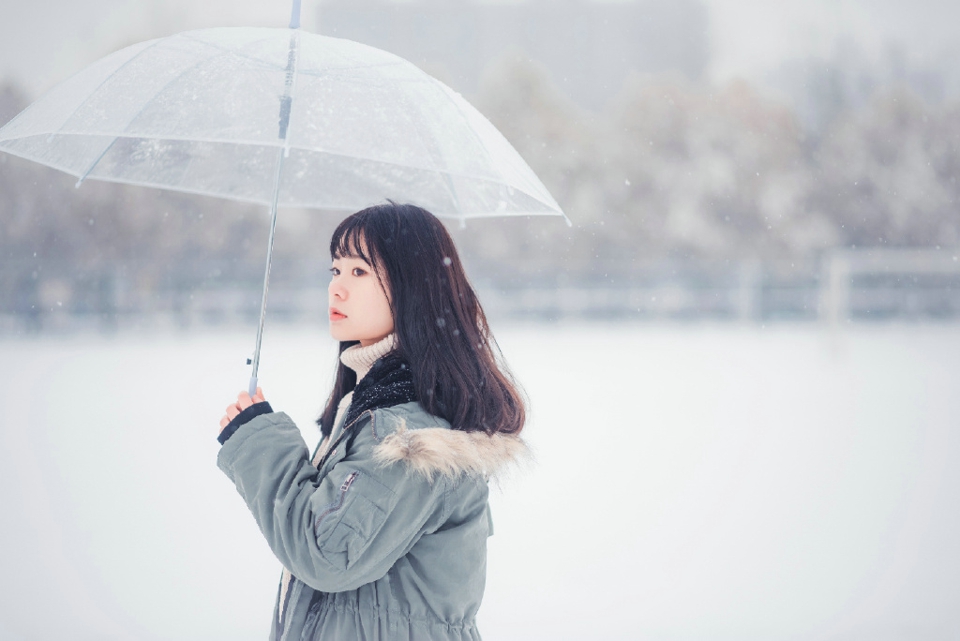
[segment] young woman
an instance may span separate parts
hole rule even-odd
[[[475,618],[484,591],[487,538],[492,532],[486,481],[502,467],[526,454],[520,434],[525,416],[522,396],[501,363],[477,297],[467,280],[450,235],[432,214],[416,206],[388,203],[355,213],[340,224],[331,240],[332,276],[328,291],[331,335],[341,343],[334,387],[319,422],[323,439],[312,457],[289,416],[272,410],[259,390],[254,398],[242,392],[222,417],[218,465],[236,485],[283,569],[270,639],[277,641],[309,639],[480,640]]]

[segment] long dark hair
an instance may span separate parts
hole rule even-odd
[[[478,299],[466,276],[452,239],[442,223],[431,212],[411,204],[398,204],[391,201],[359,211],[343,220],[333,234],[330,245],[331,258],[360,257],[372,266],[389,290],[396,337],[396,352],[410,367],[418,401],[427,412],[446,419],[456,430],[514,434],[521,432],[525,419],[525,403],[521,392],[505,366]],[[330,434],[340,400],[356,386],[356,374],[338,360],[334,386],[325,409],[317,422],[325,436]],[[357,342],[347,341],[340,344],[340,353]]]

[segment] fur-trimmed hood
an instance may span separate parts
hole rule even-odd
[[[530,458],[530,449],[520,437],[506,434],[489,435],[481,431],[467,432],[444,427],[432,427],[417,429],[409,429],[403,424],[393,433],[385,437],[374,449],[374,458],[383,465],[402,462],[430,480],[437,476],[456,477],[462,474],[481,475],[487,478],[496,476],[511,465],[518,464]]]
[[[379,358],[360,380],[350,396],[342,421],[344,431],[348,431],[364,413],[371,413],[370,425],[377,443],[373,452],[374,460],[382,465],[402,462],[431,481],[438,476],[452,478],[462,475],[476,475],[488,478],[495,477],[511,464],[518,463],[530,456],[528,448],[519,436],[498,433],[490,435],[482,431],[454,430],[445,419],[428,414],[417,401],[411,369],[399,355],[392,352]],[[319,468],[330,445],[329,436],[333,430],[325,432],[325,439],[314,459]],[[339,413],[332,428],[342,420]],[[343,354],[354,354],[352,347]],[[378,343],[362,350],[372,350]],[[344,361],[349,367],[357,364]]]

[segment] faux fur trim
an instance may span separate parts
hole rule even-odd
[[[409,430],[401,426],[397,431],[387,436],[376,446],[374,454],[376,460],[385,465],[402,461],[430,480],[439,475],[453,478],[463,474],[473,474],[488,477],[496,476],[511,464],[517,464],[531,457],[529,448],[519,436],[501,434],[489,435],[481,431],[469,432],[438,427]]]

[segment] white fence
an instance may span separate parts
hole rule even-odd
[[[640,285],[484,288],[484,301],[493,314],[515,317],[568,318],[633,318],[658,320],[713,319],[749,322],[788,320],[822,321],[833,325],[853,321],[960,319],[960,251],[924,250],[846,250],[832,252],[808,263],[744,261],[730,267],[692,264],[682,273],[655,274]]]
[[[819,316],[823,321],[835,325],[855,319],[914,318],[960,318],[960,250],[847,250],[830,253],[822,262]]]
[[[664,321],[713,320],[752,323],[782,321],[820,321],[834,327],[850,321],[960,320],[960,250],[846,250],[832,252],[815,260],[766,262],[754,261],[650,265],[627,273],[605,268],[605,278],[567,277],[563,285],[544,277],[536,284],[523,277],[508,280],[480,274],[476,284],[487,313],[494,319],[582,320],[643,320]],[[164,323],[182,326],[248,323],[259,314],[260,284],[255,278],[241,284],[222,278],[208,280],[181,278],[165,286],[148,290],[138,289],[119,271],[72,284],[64,279],[45,282],[11,302],[0,314],[0,332],[65,328],[86,324],[105,327]],[[316,263],[292,271],[272,284],[268,306],[273,322],[324,322],[327,307],[323,265]],[[205,264],[180,266],[185,274],[229,274],[229,269]]]

